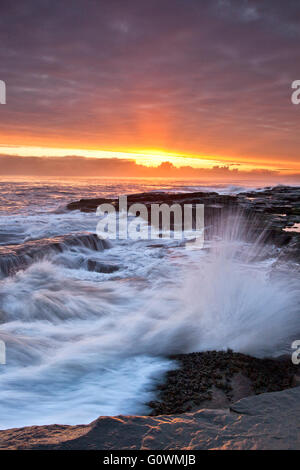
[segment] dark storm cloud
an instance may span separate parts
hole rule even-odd
[[[230,155],[264,156],[268,158],[288,156],[290,161],[298,159],[300,110],[290,104],[291,81],[300,78],[299,46],[300,32],[300,6],[298,1],[266,0],[147,0],[111,0],[103,1],[83,0],[63,1],[43,0],[16,2],[2,0],[0,10],[0,49],[1,78],[7,82],[8,92],[6,109],[1,108],[0,120],[3,134],[45,135],[54,139],[68,138],[93,143],[100,147],[165,147],[179,150],[213,154],[224,153],[224,147]]]

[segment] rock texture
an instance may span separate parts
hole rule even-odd
[[[20,429],[15,429],[0,431],[0,449],[58,449],[62,450],[131,449],[167,450],[186,449],[192,450],[200,449],[300,449],[300,387],[283,391],[264,394],[242,399],[226,410],[208,410],[204,409],[180,415],[149,417],[138,416],[134,417],[101,417],[90,424],[85,426],[36,426]]]
[[[32,263],[44,259],[48,256],[56,254],[78,246],[86,247],[95,251],[101,251],[109,247],[109,241],[99,239],[96,234],[86,232],[70,235],[66,235],[29,241],[19,245],[14,245],[0,246],[0,277],[11,275],[22,269],[29,267]],[[90,270],[96,270],[96,266],[92,262],[88,268]]]
[[[244,217],[246,224],[244,236],[252,241],[261,236],[262,231],[264,231],[263,241],[275,243],[279,247],[291,245],[291,250],[287,250],[285,256],[290,257],[290,252],[297,252],[300,260],[300,234],[284,230],[300,222],[300,187],[279,186],[272,188],[265,188],[260,191],[243,192],[235,195],[225,195],[212,192],[176,193],[156,192],[135,194],[129,195],[127,199],[128,207],[136,203],[143,203],[148,208],[148,218],[151,222],[151,204],[182,204],[205,204],[205,212],[206,239],[210,237],[210,225],[216,230],[216,220],[237,212],[241,213]],[[79,210],[83,212],[95,212],[99,204],[110,203],[118,210],[118,199],[110,199],[98,198],[96,199],[83,199],[69,203],[66,209],[73,210]]]
[[[170,359],[177,362],[178,368],[167,372],[164,383],[157,386],[158,392],[157,399],[148,404],[152,409],[152,415],[172,414],[190,411],[201,408],[227,408],[234,402],[242,398],[261,393],[279,391],[295,386],[298,376],[299,367],[292,364],[290,356],[273,359],[261,359],[230,351],[215,351],[201,352],[171,356]]]

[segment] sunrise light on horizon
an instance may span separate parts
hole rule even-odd
[[[178,168],[187,166],[195,168],[211,169],[218,166],[222,167],[237,168],[242,172],[262,169],[265,170],[277,171],[281,174],[288,174],[300,171],[300,163],[290,168],[280,168],[280,162],[255,162],[250,159],[243,162],[236,162],[229,158],[193,155],[185,155],[172,153],[162,150],[151,149],[120,151],[114,151],[93,149],[71,148],[57,148],[55,147],[0,145],[0,154],[5,155],[28,157],[61,157],[74,156],[90,158],[119,159],[133,160],[136,163],[148,167],[158,167],[161,163],[168,162]]]

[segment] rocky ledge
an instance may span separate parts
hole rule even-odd
[[[202,203],[209,207],[220,209],[230,206],[242,207],[259,213],[276,215],[289,218],[290,222],[300,222],[300,187],[280,186],[272,187],[268,187],[258,191],[253,191],[243,192],[233,195],[226,195],[215,192],[168,193],[169,192],[152,192],[128,195],[128,205],[136,203],[150,204],[153,203],[165,203],[170,204],[177,203],[181,204],[188,203]],[[114,198],[107,199],[103,198],[97,198],[93,199],[83,199],[67,204],[68,210],[79,210],[83,212],[94,212],[101,203],[113,203],[118,209],[118,199]]]
[[[129,195],[127,199],[128,207],[136,203],[142,203],[147,207],[149,222],[151,218],[151,204],[178,204],[182,206],[186,204],[205,204],[205,216],[206,238],[210,239],[210,226],[215,232],[218,222],[229,215],[238,213],[242,215],[246,223],[244,235],[250,242],[256,239],[264,232],[263,241],[273,243],[279,247],[290,246],[283,254],[285,259],[292,257],[300,261],[300,236],[299,229],[292,230],[295,225],[300,223],[300,187],[278,186],[272,188],[268,187],[258,191],[250,191],[232,195],[226,195],[213,192],[174,193],[162,192],[154,192]],[[98,206],[104,203],[111,203],[118,211],[120,202],[115,198],[98,198],[94,199],[83,199],[67,204],[67,210],[79,210],[83,212],[95,212]]]
[[[238,449],[276,449],[300,449],[299,430],[300,402],[300,386],[283,392],[268,393],[242,399],[225,410],[211,410],[203,409],[193,412],[179,415],[145,416],[127,417],[123,416],[113,417],[100,417],[89,425],[69,426],[56,425],[48,426],[35,426],[19,429],[0,431],[0,449],[78,450],[117,449],[173,450]]]
[[[298,366],[294,366],[288,357],[273,359],[259,359],[229,351],[219,352],[214,351],[173,356],[181,367],[168,373],[165,384],[161,387],[161,394],[156,402],[149,403],[153,409],[152,416],[132,416],[100,417],[88,425],[69,426],[65,425],[35,426],[0,431],[0,449],[76,450],[117,449],[257,449],[300,449],[299,430],[300,402],[300,394]],[[283,391],[277,391],[289,387],[294,387]],[[252,394],[256,395],[245,398],[241,398]]]
[[[99,239],[96,234],[86,232],[80,233],[28,241],[18,245],[14,245],[0,246],[0,278],[5,276],[12,275],[19,271],[28,267],[35,262],[43,260],[50,256],[61,253],[68,250],[79,246],[88,248],[93,251],[101,251],[109,247],[108,241]],[[111,267],[103,266],[99,262],[89,259],[87,262],[87,269],[91,271],[105,272]]]

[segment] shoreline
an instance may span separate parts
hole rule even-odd
[[[0,430],[0,450],[186,450],[276,450],[283,449],[300,450],[300,443],[298,439],[298,417],[300,413],[300,387],[293,388],[279,392],[270,392],[241,399],[225,409],[198,409],[192,412],[177,414],[153,416],[102,416],[87,425],[60,425],[34,426]]]
[[[282,418],[278,419],[278,414],[290,415],[286,424],[290,423],[291,429],[298,424],[296,419],[300,412],[300,380],[299,367],[292,364],[290,357],[284,356],[274,359],[269,358],[261,359],[228,350],[185,354],[170,356],[182,366],[167,373],[165,382],[157,386],[161,399],[151,403],[152,411],[149,415],[115,416],[101,416],[87,425],[68,425],[58,424],[15,428],[0,430],[0,450],[131,450],[135,449],[160,450],[223,449],[225,444],[226,449],[271,449],[274,432],[274,445],[278,447],[278,439],[285,449],[288,443],[293,449],[300,448],[296,437],[293,445],[281,429],[279,438],[274,430]],[[197,402],[191,403],[191,395],[195,394],[195,384],[200,395]],[[242,438],[236,428],[242,426]],[[299,408],[298,412],[295,406],[295,402]],[[233,432],[235,436],[229,434]]]

